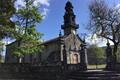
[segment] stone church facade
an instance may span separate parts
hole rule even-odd
[[[47,64],[51,63],[49,64],[53,63],[58,64],[61,62],[63,62],[63,49],[64,47],[62,46],[65,46],[67,61],[68,64],[76,64],[80,63],[80,54],[79,49],[80,51],[80,46],[83,42],[84,43],[77,33],[77,29],[79,28],[78,24],[76,24],[75,17],[76,17],[73,11],[73,7],[71,3],[71,2],[68,1],[66,4],[65,9],[64,19],[64,23],[61,27],[62,31],[63,29],[64,34],[62,35],[60,31],[59,37],[53,39],[45,42],[43,44],[45,47],[45,49],[41,55],[41,60],[44,62],[49,63]]]
[[[44,49],[43,52],[40,53],[40,55],[36,55],[31,57],[29,56],[27,56],[24,62],[31,62],[31,59],[33,63],[35,61],[33,61],[34,59],[32,58],[36,58],[37,62],[41,62],[45,64],[58,64],[58,65],[62,63],[66,58],[66,63],[69,64],[77,64],[81,63],[81,59],[83,59],[79,57],[81,57],[80,49],[81,51],[81,44],[82,44],[86,43],[81,39],[77,33],[77,30],[79,27],[75,20],[76,17],[73,11],[73,6],[71,2],[69,0],[66,4],[65,8],[64,21],[63,25],[61,27],[62,31],[63,29],[64,34],[62,35],[60,31],[59,35],[60,36],[53,39],[43,42],[41,45],[44,45]],[[6,63],[8,62],[12,63],[10,62],[15,62],[15,58],[13,59],[10,58],[14,58],[10,56],[9,47],[11,45],[9,45],[7,50],[6,57]],[[65,55],[64,53],[65,50]],[[84,54],[83,56],[85,57]]]

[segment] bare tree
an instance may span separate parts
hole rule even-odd
[[[90,21],[88,29],[93,32],[93,33],[98,35],[99,36],[104,38],[108,40],[110,40],[114,43],[113,52],[113,56],[114,62],[117,62],[116,55],[118,48],[119,43],[120,45],[120,10],[114,7],[112,8],[107,5],[103,0],[95,0],[89,5],[90,15]]]

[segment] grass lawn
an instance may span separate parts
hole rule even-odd
[[[88,65],[88,67],[86,68],[91,69],[100,69],[105,68],[106,65],[104,64],[100,64],[102,65]]]

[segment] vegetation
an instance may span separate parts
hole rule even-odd
[[[12,29],[14,29],[15,24],[9,19],[13,16],[13,15],[15,12],[14,4],[14,0],[6,0],[8,1],[4,0],[0,0],[0,40],[4,38],[9,36],[10,38],[10,36],[12,32],[11,33]]]
[[[15,23],[16,25],[14,33],[12,36],[13,39],[16,39],[16,45],[14,45],[12,49],[13,49],[12,51],[13,55],[19,57],[20,60],[22,56],[23,58],[25,55],[29,55],[32,54],[37,53],[41,50],[42,46],[40,46],[41,40],[40,41],[42,34],[36,31],[35,26],[36,28],[36,23],[38,23],[42,20],[42,16],[39,12],[38,9],[39,11],[39,5],[35,6],[33,4],[35,0],[24,0],[25,4],[25,6],[19,7],[21,8],[17,10],[15,16]]]
[[[91,45],[90,47],[89,45],[88,51],[88,55],[87,53],[88,57],[88,64],[95,64],[93,65],[98,64],[104,64],[105,62],[105,55],[103,54],[105,54],[103,49],[99,47],[96,45]]]
[[[0,52],[3,51],[3,50],[2,46],[5,44],[1,41],[0,42]]]
[[[3,56],[2,58],[2,53],[4,49],[4,47],[3,49],[4,44],[1,40],[0,43],[0,63],[2,62]]]
[[[90,15],[90,24],[88,25],[91,25],[87,28],[93,32],[93,34],[97,34],[99,36],[112,41],[114,43],[113,52],[113,58],[115,59],[113,59],[116,64],[117,60],[116,55],[118,48],[119,43],[120,45],[120,13],[117,8],[113,8],[107,7],[109,6],[105,4],[104,0],[95,0],[89,5]]]
[[[6,0],[8,1],[4,0],[0,0],[0,63],[2,61],[2,57],[3,47],[4,43],[3,45],[2,39],[7,38],[5,37],[10,37],[14,29],[15,25],[15,23],[11,21],[11,18],[15,12],[14,4],[14,0]]]
[[[118,48],[117,55],[117,59],[119,63],[120,61],[120,45]]]
[[[15,0],[7,0],[9,1],[4,0],[0,0],[0,40],[1,40],[7,37],[8,38],[14,39],[15,41],[15,45],[11,46],[12,52],[10,53],[13,53],[13,56],[17,56],[20,59],[26,55],[35,54],[33,53],[38,53],[40,50],[41,52],[42,46],[40,46],[42,34],[36,31],[36,24],[40,22],[42,20],[42,16],[40,12],[39,11],[40,6],[39,4],[35,5],[33,5],[33,4],[35,0],[24,0],[25,6],[19,6],[19,8],[17,11],[14,7],[14,4]],[[12,18],[12,22],[11,20]]]
[[[88,65],[87,68],[90,69],[103,69],[107,66],[105,64],[101,64],[99,65],[95,66],[97,65]]]

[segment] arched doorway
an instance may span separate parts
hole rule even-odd
[[[78,64],[79,62],[79,55],[77,53],[73,53],[72,55],[71,53],[71,64]]]

